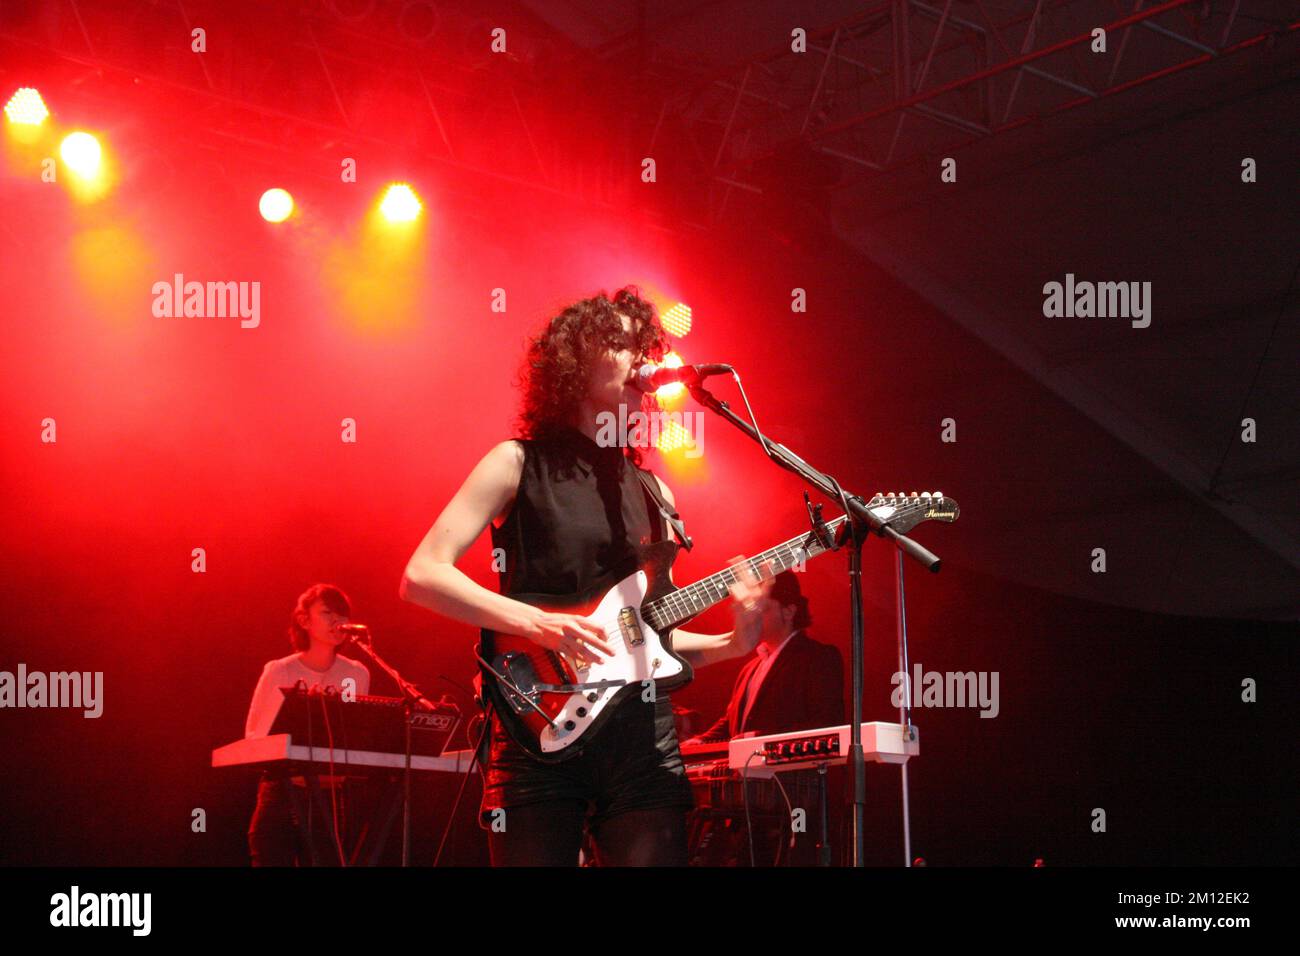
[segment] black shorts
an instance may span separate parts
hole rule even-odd
[[[658,695],[654,703],[646,703],[636,693],[618,703],[604,725],[578,756],[551,765],[534,759],[510,737],[494,710],[484,778],[484,790],[479,816],[484,827],[491,823],[491,810],[570,799],[587,802],[591,825],[629,811],[679,806],[686,810],[694,806],[692,788],[685,774],[673,718],[672,705],[667,695]]]

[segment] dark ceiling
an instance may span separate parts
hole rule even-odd
[[[1031,524],[1051,529],[1040,546],[1107,528],[1106,542],[1159,573],[1137,576],[1111,599],[1146,609],[1230,616],[1294,617],[1300,609],[1300,298],[1300,207],[1295,186],[1300,148],[1300,6],[1285,2],[1164,4],[964,2],[825,3],[792,15],[790,4],[531,4],[533,10],[577,45],[641,53],[665,84],[698,78],[676,102],[689,103],[701,130],[714,130],[718,176],[736,182],[729,202],[745,203],[760,163],[787,153],[800,161],[781,168],[784,181],[801,178],[835,234],[905,283],[947,316],[1121,443],[1129,453],[1099,457],[1080,447],[1067,471],[1012,462],[995,477],[1004,494],[1036,502],[1034,517],[999,528],[987,557],[1022,547]],[[1080,280],[1150,282],[1152,324],[1138,329],[1122,319],[1044,318],[1043,285],[1071,273]],[[1150,7],[1165,11],[1107,32],[1112,56],[1093,55],[1089,43],[1068,43]],[[1044,561],[1023,582],[1078,594],[1074,579]],[[1036,408],[1002,408],[1010,432],[1033,434]],[[1214,541],[1212,565],[1179,553],[1190,537]],[[810,53],[793,54],[785,41],[792,22],[808,29]],[[940,161],[955,158],[959,183],[940,182]],[[1242,183],[1242,162],[1254,158],[1258,181]],[[1256,422],[1256,443],[1240,441],[1245,418]]]

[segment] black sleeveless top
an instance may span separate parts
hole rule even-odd
[[[500,573],[500,593],[565,595],[585,591],[599,578],[633,557],[637,546],[666,539],[669,529],[632,463],[618,447],[602,447],[577,429],[567,428],[542,440],[520,439],[525,457],[513,507],[500,527],[491,526],[492,547],[505,550],[504,570]],[[605,728],[577,757],[554,766],[535,761],[510,739],[494,709],[486,761],[481,816],[494,808],[573,798],[594,801],[597,815],[668,806],[691,806],[694,798],[680,756],[670,695],[661,692],[647,708],[633,696],[619,704]]]
[[[635,467],[619,447],[603,447],[577,429],[567,428],[542,440],[519,439],[524,449],[524,462],[514,504],[501,527],[491,526],[492,546],[504,550],[504,570],[499,573],[501,594],[545,594],[564,595],[584,591],[602,576],[633,557],[637,546],[663,540],[668,533],[666,522],[637,475],[639,469],[653,482],[653,473]]]

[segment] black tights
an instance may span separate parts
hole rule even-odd
[[[492,866],[576,866],[583,836],[586,805],[580,801],[567,800],[532,804],[505,809],[503,832],[488,831]],[[687,859],[686,811],[682,806],[628,811],[594,825],[592,834],[598,864],[604,866],[686,866]]]

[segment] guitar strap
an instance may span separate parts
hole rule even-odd
[[[660,513],[672,529],[680,544],[685,550],[690,551],[693,546],[693,541],[685,532],[684,524],[675,508],[668,504],[659,491],[658,482],[651,479],[643,469],[635,468],[636,472],[642,483],[657,505]]]

